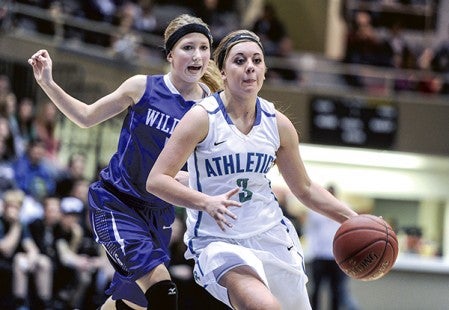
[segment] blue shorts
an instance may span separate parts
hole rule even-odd
[[[92,184],[89,189],[90,220],[96,241],[103,246],[107,253],[110,261],[117,272],[107,293],[112,295],[113,300],[125,299],[145,307],[147,302],[143,293],[137,285],[135,281],[148,273],[161,263],[167,265],[170,259],[169,253],[169,246],[175,214],[173,206],[155,206],[138,204],[136,200],[127,199],[124,195],[114,190],[110,185],[106,186],[102,180]]]

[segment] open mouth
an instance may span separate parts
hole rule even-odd
[[[193,72],[197,72],[201,70],[202,66],[188,66],[188,68],[187,66],[188,70]]]

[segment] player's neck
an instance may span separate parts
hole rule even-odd
[[[233,96],[229,96],[225,91],[220,94],[224,105],[225,105],[227,114],[232,120],[234,124],[242,133],[246,134],[250,132],[254,124],[255,119],[256,115],[256,98],[238,98]]]
[[[182,80],[177,78],[172,74],[170,74],[169,77],[171,82],[176,89],[182,97],[186,100],[196,100],[202,98],[204,90],[201,88],[198,82],[186,82]]]

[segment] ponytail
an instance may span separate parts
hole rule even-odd
[[[206,71],[203,76],[202,75],[201,82],[202,82],[208,86],[212,93],[222,90],[223,90],[223,82],[221,74],[216,64],[213,60],[210,60]]]

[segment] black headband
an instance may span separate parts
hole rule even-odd
[[[263,48],[259,40],[251,35],[246,33],[242,33],[237,35],[230,39],[229,40],[221,50],[218,55],[216,62],[219,69],[221,70],[223,66],[223,63],[229,49],[239,41],[251,41],[257,43],[258,45],[261,49],[263,52]]]
[[[212,43],[212,36],[209,30],[206,26],[199,24],[194,23],[192,24],[188,24],[183,26],[178,29],[168,38],[166,42],[165,47],[166,54],[168,54],[176,43],[184,36],[190,33],[200,33],[204,35],[208,38],[210,46]]]

